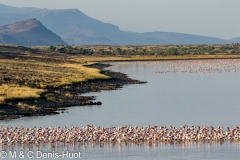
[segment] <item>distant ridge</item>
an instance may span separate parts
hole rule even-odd
[[[80,11],[76,9],[66,9],[54,10],[35,8],[28,7],[26,8],[22,8],[12,7],[0,4],[0,25],[4,25],[14,23],[18,21],[35,18],[43,23],[42,24],[52,31],[58,35],[66,42],[71,45],[93,45],[97,44],[110,45],[143,45],[172,44],[217,44],[238,43],[240,42],[240,38],[235,38],[230,40],[226,40],[218,38],[180,33],[166,32],[156,32],[136,33],[128,32],[120,30],[118,26],[108,23],[104,23],[100,21],[90,17]]]
[[[222,39],[213,37],[202,36],[189,34],[182,33],[168,32],[153,32],[137,33],[133,33],[125,32],[125,36],[126,35],[135,39],[137,39],[139,44],[167,44],[176,44],[174,45],[181,44],[226,44],[230,42],[227,40]]]
[[[20,11],[22,9],[15,7],[13,7],[2,4],[0,4],[0,13],[16,13]]]
[[[240,37],[237,37],[230,40],[232,43],[240,43]]]
[[[60,37],[51,31],[49,30],[44,26],[43,26],[41,22],[35,19],[30,19],[28,20],[20,21],[13,24],[6,25],[2,26],[0,26],[0,43],[15,44],[19,45],[32,46],[54,45],[58,45],[60,44],[67,45],[67,43],[63,41]]]

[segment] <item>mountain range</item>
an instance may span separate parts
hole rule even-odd
[[[25,7],[27,8],[20,8],[8,6],[0,4],[0,25],[7,25],[15,23],[15,22],[28,20],[33,18],[42,23],[43,27],[45,26],[47,29],[60,36],[65,43],[62,42],[62,44],[77,45],[94,45],[98,44],[111,45],[146,45],[169,44],[216,44],[239,43],[240,39],[239,37],[229,40],[220,39],[220,38],[201,36],[181,33],[167,32],[156,32],[136,33],[124,31],[120,30],[118,26],[108,23],[104,23],[100,21],[90,17],[80,11],[76,9],[68,9],[54,10],[35,8]],[[1,37],[7,36],[5,39],[10,39],[14,40],[14,36],[9,37],[7,34]],[[0,27],[0,33],[2,32]],[[15,38],[18,41],[20,40]]]

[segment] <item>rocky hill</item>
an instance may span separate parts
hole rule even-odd
[[[67,45],[67,43],[63,41],[60,37],[51,31],[49,30],[44,26],[43,26],[41,22],[35,19],[30,19],[28,20],[20,21],[13,24],[6,25],[2,26],[0,26],[0,43],[14,44],[28,46],[33,46],[52,45],[58,45],[60,44]]]

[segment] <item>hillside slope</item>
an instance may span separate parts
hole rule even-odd
[[[17,23],[1,26],[0,27],[0,43],[16,44],[18,45],[33,46],[52,45],[58,45],[60,44],[67,45],[67,43],[63,41],[60,37],[51,31],[49,30],[44,26],[43,26],[41,22],[35,19],[29,19],[31,20],[27,20],[16,22]]]

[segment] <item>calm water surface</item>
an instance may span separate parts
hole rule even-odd
[[[100,106],[73,107],[68,109],[68,113],[64,113],[59,115],[39,117],[30,117],[14,120],[1,122],[1,126],[23,126],[30,127],[35,126],[39,127],[58,126],[85,126],[89,124],[96,126],[107,127],[113,125],[117,126],[124,125],[139,125],[143,126],[152,125],[173,125],[177,127],[184,125],[198,125],[227,126],[232,127],[240,124],[240,105],[240,73],[236,70],[232,72],[220,72],[206,73],[202,74],[197,72],[180,74],[171,72],[162,75],[162,68],[164,68],[160,62],[129,62],[127,63],[115,63],[107,69],[128,74],[131,78],[149,82],[145,84],[129,85],[120,90],[112,91],[103,91],[99,93],[90,93],[85,95],[96,96],[97,100],[101,101],[104,105]],[[158,146],[148,146],[146,145],[140,146],[131,145],[125,146],[112,145],[91,147],[91,145],[81,146],[76,149],[82,151],[82,159],[179,159],[236,159],[240,156],[239,151],[239,144],[226,142],[222,144],[213,144],[171,145],[158,144]]]
[[[77,153],[80,151],[81,155],[81,159],[85,159],[92,160],[98,159],[103,160],[108,159],[119,160],[123,159],[134,160],[139,160],[152,159],[157,160],[161,159],[166,160],[200,160],[204,159],[211,160],[235,160],[239,159],[240,143],[229,143],[228,142],[221,144],[214,143],[208,144],[201,144],[197,143],[191,144],[160,144],[150,146],[146,145],[141,145],[139,146],[134,144],[122,145],[113,145],[107,144],[103,146],[95,145],[95,146],[88,144],[79,146],[79,145],[56,146],[52,145],[45,145],[38,148],[34,147],[26,147],[18,146],[11,148],[4,149],[8,154],[12,151],[16,151],[16,153],[20,153],[20,151],[23,151],[25,158],[23,159],[27,159],[27,153],[30,151],[34,151],[29,155],[35,157],[32,159],[40,159],[42,160],[47,158],[41,158],[41,154],[38,154],[38,152],[45,153],[59,153],[61,154],[68,151],[72,153]],[[65,156],[64,158],[56,158],[59,159],[72,159]],[[7,158],[9,160],[14,158]]]

